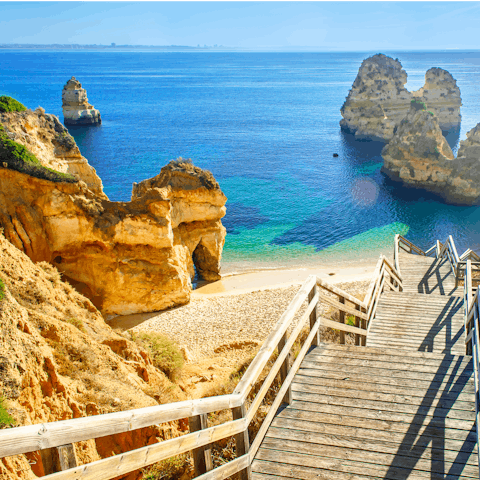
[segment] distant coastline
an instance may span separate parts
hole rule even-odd
[[[0,50],[79,50],[126,51],[172,51],[176,52],[191,51],[197,52],[204,51],[237,52],[301,52],[340,53],[363,52],[367,54],[378,53],[374,52],[361,50],[351,50],[348,52],[340,48],[316,46],[270,46],[248,47],[237,47],[218,45],[189,46],[185,45],[166,45],[162,46],[154,45],[118,45],[113,43],[109,45],[87,44],[0,44]],[[478,52],[480,49],[458,49],[452,48],[449,49],[382,49],[382,52],[446,52]]]

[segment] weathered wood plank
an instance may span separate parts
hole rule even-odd
[[[439,473],[445,473],[453,471],[459,474],[476,478],[478,477],[478,467],[473,465],[468,464],[429,459],[422,456],[415,458],[399,455],[374,452],[367,452],[369,451],[335,447],[331,447],[324,445],[320,449],[315,445],[305,442],[286,440],[279,440],[271,438],[265,438],[261,449],[274,449],[282,452],[282,456],[286,453],[308,454],[314,457],[316,452],[324,457],[328,457],[338,459],[345,459],[369,463],[376,465],[383,465],[388,466],[395,462],[404,468],[408,468],[416,470],[422,470],[426,472],[435,471]]]
[[[63,472],[59,472],[46,477],[49,480],[107,480],[153,464],[175,455],[181,454],[212,443],[226,437],[235,435],[243,431],[247,426],[245,419],[241,419],[205,429],[166,441],[144,447],[73,468]]]
[[[342,331],[361,335],[366,336],[367,332],[368,331],[355,327],[342,323],[337,322],[321,316],[321,320],[322,326],[331,328]]]
[[[400,433],[404,435],[410,432],[449,439],[472,442],[476,442],[476,434],[471,421],[438,418],[430,416],[418,416],[413,414],[395,413],[358,408],[348,409],[344,407],[332,405],[327,408],[319,405],[302,402],[294,402],[294,406],[284,409],[277,414],[277,418],[287,418],[321,424],[339,425],[355,427],[368,427],[374,430],[382,430]]]
[[[368,319],[366,314],[359,311],[354,307],[351,307],[340,301],[338,301],[333,298],[323,294],[320,294],[320,300],[332,306],[345,312],[363,319]]]
[[[295,378],[295,383],[307,385],[347,389],[351,391],[350,395],[355,395],[356,390],[414,396],[422,398],[434,398],[441,394],[448,398],[455,398],[462,401],[468,402],[472,402],[472,392],[456,391],[450,391],[444,392],[443,390],[447,385],[447,381],[443,384],[437,384],[441,389],[430,386],[421,388],[415,387],[394,385],[387,385],[380,383],[366,383],[352,379],[345,380],[341,379],[333,379],[308,376],[302,375],[300,369]]]
[[[407,427],[400,433],[391,428],[391,423],[377,421],[374,426],[381,424],[382,429],[374,428],[369,424],[359,421],[353,426],[344,424],[340,421],[334,424],[316,422],[306,415],[307,421],[288,417],[288,411],[282,416],[276,416],[270,427],[295,430],[302,432],[313,432],[362,440],[386,442],[393,445],[409,444],[418,447],[436,449],[441,451],[443,449],[455,452],[462,451],[469,453],[478,451],[475,434],[470,435],[471,441],[466,440],[470,436],[467,432],[460,436],[461,439],[452,439],[445,435],[447,429],[435,429],[424,425],[414,429]],[[294,412],[305,413],[294,410]],[[455,434],[459,432],[454,429]]]
[[[375,392],[359,390],[353,391],[350,389],[345,389],[338,387],[331,387],[319,386],[294,382],[292,385],[292,391],[301,393],[316,394],[335,397],[354,398],[357,400],[365,400],[383,402],[406,405],[427,406],[452,410],[472,412],[475,407],[471,399],[466,401],[446,396],[444,392],[438,392],[436,396],[427,398],[420,396],[407,395],[403,394],[402,395],[383,393],[379,391]]]
[[[342,365],[337,368],[348,371],[349,366],[360,367],[363,369],[384,369],[390,372],[390,371],[394,370],[398,372],[403,372],[405,368],[403,367],[401,363],[395,363],[385,364],[384,362],[367,359],[349,358],[343,358]],[[460,372],[458,372],[458,366],[454,364],[447,364],[444,366],[419,365],[409,364],[409,371],[414,372],[429,373],[438,375],[443,374],[445,375],[453,372],[465,375],[472,375],[473,371],[473,364],[468,364],[464,366]],[[303,363],[303,368],[311,367],[315,368],[315,365],[332,364],[338,365],[338,361],[335,357],[309,356],[307,360]]]
[[[250,446],[248,428],[243,431],[235,436],[236,452],[237,457],[242,457],[247,454],[248,454]],[[246,409],[245,404],[232,410],[233,420],[245,418],[246,414]],[[243,469],[239,472],[239,476],[238,480],[251,480],[252,476],[251,468],[250,464]],[[220,478],[226,478],[224,477],[217,477]]]
[[[331,350],[345,352],[361,352],[366,354],[370,353],[375,355],[380,354],[396,354],[391,349],[363,347],[359,347],[352,345],[343,345],[322,343],[320,346],[312,351],[327,350]],[[412,358],[418,358],[447,359],[452,359],[465,356],[463,355],[458,356],[446,354],[440,354],[432,352],[408,351],[410,352],[401,352],[401,354]]]
[[[0,430],[0,457],[8,456],[40,450],[57,446],[105,436],[134,430],[144,427],[190,417],[204,413],[208,413],[231,408],[241,405],[243,399],[238,395],[229,394],[221,396],[184,401],[175,403],[119,412],[48,423],[31,425],[5,430]]]
[[[474,466],[478,465],[478,457],[472,451],[474,445],[471,445],[471,451],[453,451],[444,449],[443,442],[438,442],[419,444],[414,440],[413,443],[403,441],[396,443],[369,438],[358,439],[354,437],[345,437],[338,434],[329,434],[284,428],[271,426],[267,434],[266,438],[278,440],[284,440],[290,444],[298,443],[302,444],[305,449],[311,448],[312,455],[317,453],[324,454],[323,447],[339,447],[343,449],[364,451],[368,454],[373,453],[400,455],[402,456],[425,460],[439,460],[454,463],[456,462]],[[432,446],[437,445],[437,448],[432,448]]]
[[[323,456],[319,456],[280,451],[273,449],[262,448],[258,453],[256,460],[263,460],[271,463],[275,462],[280,464],[293,465],[303,468],[309,467],[317,469],[325,469],[327,474],[323,477],[328,480],[330,471],[361,475],[370,475],[371,477],[385,479],[385,480],[414,479],[418,478],[432,480],[465,480],[469,478],[475,478],[468,475],[463,475],[462,470],[460,465],[452,469],[449,475],[442,471],[438,473],[430,468],[429,471],[414,469],[410,467],[405,467],[397,463],[393,465],[375,464],[359,461],[353,461],[349,459],[340,459]]]
[[[362,308],[366,309],[367,305],[365,303],[353,296],[339,288],[317,277],[317,285],[330,292],[344,298],[355,305],[359,305]]]
[[[204,473],[208,471],[212,470],[213,466],[211,448],[207,446],[203,446],[193,450],[192,454],[194,465],[195,476],[199,476]],[[203,430],[208,428],[207,418],[207,414],[204,414],[189,418],[189,428],[191,433]]]
[[[370,352],[367,348],[349,349],[339,349],[328,348],[322,349],[314,349],[306,355],[306,359],[316,356],[321,356],[341,358],[355,358],[369,360],[367,359],[391,363],[417,364],[425,365],[440,366],[448,364],[453,364],[458,367],[463,367],[468,365],[472,365],[472,361],[471,357],[461,356],[453,356],[443,355],[439,358],[429,354],[417,357],[416,353],[423,353],[421,352],[400,352],[392,350],[382,352],[378,351]]]
[[[475,411],[455,410],[427,405],[421,406],[406,404],[401,404],[390,402],[385,402],[370,400],[362,400],[361,404],[363,408],[380,411],[408,413],[420,415],[437,416],[437,417],[471,421],[475,420]],[[293,405],[296,400],[324,405],[335,405],[355,408],[358,404],[356,399],[330,395],[312,394],[293,390]]]

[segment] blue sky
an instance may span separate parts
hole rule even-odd
[[[416,49],[480,49],[480,2],[4,2],[0,1],[0,43],[33,43],[42,44],[59,43],[157,45],[220,45],[245,48],[300,47],[315,47],[321,50],[346,50],[350,51]]]

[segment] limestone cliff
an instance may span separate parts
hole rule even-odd
[[[462,104],[459,87],[457,86],[456,81],[448,71],[440,68],[431,68],[426,73],[424,86],[412,95],[420,101],[424,102],[428,110],[432,111],[437,117],[440,128],[445,131],[459,126],[461,121],[460,108]]]
[[[190,300],[191,284],[195,264],[204,278],[211,280],[219,278],[220,262],[225,236],[225,229],[221,223],[225,210],[226,199],[213,177],[187,163],[174,162],[163,168],[160,176],[136,186],[131,202],[111,202],[95,194],[82,182],[72,183],[52,182],[9,169],[0,168],[0,223],[4,229],[6,238],[35,261],[47,261],[55,266],[106,315],[157,311],[186,303]]]
[[[94,168],[89,165],[87,159],[82,156],[73,138],[54,115],[47,114],[40,108],[34,112],[30,110],[19,112],[0,113],[0,122],[10,139],[24,146],[33,153],[43,166],[65,173],[72,174],[83,180],[92,191],[100,197],[107,198],[103,192],[103,185]]]
[[[65,125],[90,125],[101,124],[101,116],[99,111],[92,106],[88,101],[86,89],[83,89],[81,83],[73,76],[64,86],[62,94],[62,98],[64,121]]]
[[[382,54],[378,54],[364,60],[361,65],[359,71],[341,111],[343,118],[340,123],[341,127],[355,133],[356,137],[362,138],[366,137],[381,140],[390,139],[393,135],[393,129],[407,113],[412,95],[404,86],[407,81],[407,75],[400,62]]]
[[[425,189],[437,194],[449,203],[458,204],[480,204],[480,126],[476,127],[468,133],[468,140],[461,142],[460,152],[456,160],[446,140],[443,136],[436,116],[432,112],[425,110],[425,105],[417,101],[413,101],[410,110],[398,127],[393,138],[382,150],[382,156],[385,161],[381,171],[394,180],[399,181],[408,186]]]
[[[364,60],[361,65],[359,71],[341,111],[343,118],[340,122],[342,128],[355,134],[356,138],[368,138],[377,140],[388,141],[393,137],[394,130],[409,111],[411,98],[415,97],[426,103],[428,109],[437,115],[439,123],[441,129],[446,130],[459,126],[461,118],[460,113],[461,100],[460,91],[450,73],[438,68],[432,68],[427,71],[424,86],[416,92],[409,92],[404,86],[407,81],[407,74],[398,59],[393,59],[382,54],[378,54]]]
[[[62,420],[149,406],[185,398],[180,389],[170,382],[163,373],[153,366],[150,356],[136,344],[111,330],[91,302],[61,280],[57,270],[45,262],[36,265],[23,253],[17,249],[0,234],[0,277],[4,285],[0,299],[0,394],[5,398],[7,411],[15,420],[17,426]],[[75,452],[80,465],[178,435],[179,430],[188,428],[185,422],[165,427],[150,427],[126,433],[75,443]],[[49,453],[47,449],[42,456],[37,452],[0,459],[0,478],[23,480],[49,473]],[[124,477],[133,480],[142,476],[138,471]]]

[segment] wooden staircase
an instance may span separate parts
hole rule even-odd
[[[396,234],[393,263],[381,254],[365,300],[359,300],[336,286],[314,276],[308,277],[272,330],[233,392],[222,395],[99,415],[0,430],[0,458],[36,452],[44,459],[56,454],[60,459],[60,469],[42,478],[54,480],[109,480],[187,452],[192,455],[196,478],[200,480],[225,480],[233,477],[242,480],[363,480],[382,479],[457,480],[479,478],[477,426],[480,422],[480,293],[472,284],[480,282],[480,256],[468,249],[459,257],[452,237],[424,251],[403,237]],[[75,451],[82,448],[81,442],[181,420],[188,419],[189,433],[82,465],[78,464]],[[236,458],[219,465],[212,462],[212,445],[234,437]],[[320,326],[338,329],[340,344],[321,343]],[[231,411],[231,418],[218,425],[211,425],[209,418],[212,413]],[[266,394],[275,390],[274,402],[265,406]],[[260,425],[254,439],[249,434],[252,422]],[[345,345],[349,334],[355,345]]]
[[[457,286],[449,261],[402,252],[399,257],[404,291],[382,292],[368,331],[366,347],[320,344],[307,354],[292,382],[292,403],[280,409],[267,432],[252,464],[252,478],[256,480],[277,479],[409,479],[479,479],[477,440],[475,426],[475,392],[472,357],[465,354],[464,309],[463,293]]]

